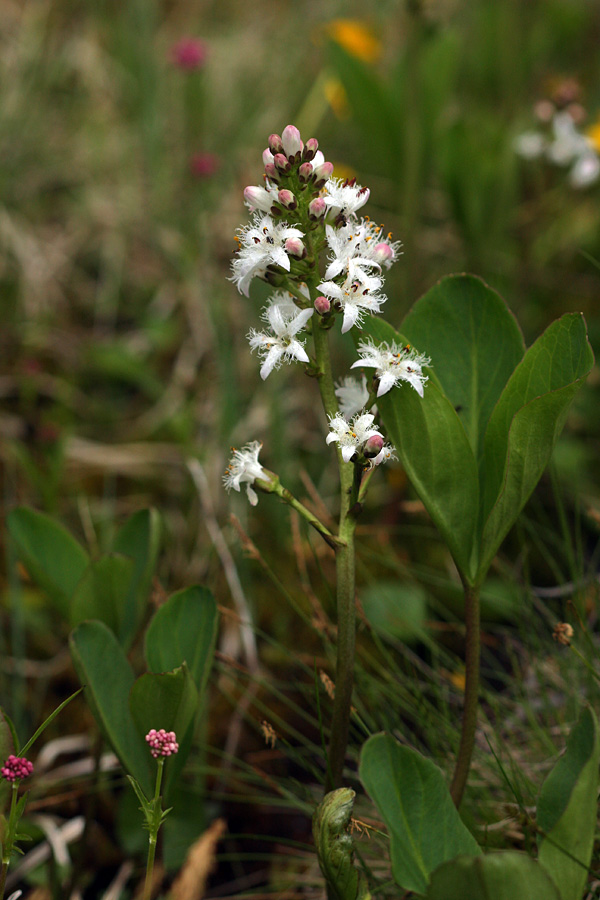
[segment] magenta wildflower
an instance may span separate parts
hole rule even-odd
[[[26,757],[17,757],[11,753],[0,770],[0,775],[8,781],[13,782],[30,776],[33,772],[33,765]]]
[[[207,55],[207,45],[201,40],[197,38],[187,37],[179,40],[171,49],[171,61],[176,67],[189,72],[201,69],[204,65]]]
[[[179,745],[176,740],[175,731],[168,732],[163,729],[157,730],[152,728],[144,738],[149,745],[151,754],[154,758],[163,757],[168,757],[177,753],[179,749]]]
[[[220,158],[214,154],[206,152],[200,152],[195,154],[190,158],[189,165],[191,174],[198,178],[209,178],[216,174],[221,164]]]

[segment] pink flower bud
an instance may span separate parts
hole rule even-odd
[[[323,198],[317,197],[311,201],[308,208],[309,218],[316,220],[324,216],[327,210],[326,204]]]
[[[290,170],[290,164],[286,156],[280,153],[276,153],[274,157],[274,163],[277,168],[283,172],[286,172]]]
[[[263,163],[265,166],[269,164],[274,164],[274,156],[270,149],[268,148],[263,151],[262,157]]]
[[[304,160],[309,161],[313,159],[318,149],[318,141],[314,138],[310,138],[306,143],[304,148],[303,155]]]
[[[330,300],[326,297],[321,295],[316,298],[314,302],[314,307],[318,314],[322,316],[326,315],[330,312],[331,306]]]
[[[275,166],[274,164],[265,164],[265,173],[270,180],[274,181],[278,181],[280,177],[281,173]]]
[[[304,183],[308,182],[308,181],[311,176],[313,171],[313,165],[309,162],[305,162],[300,165],[298,172],[300,181]]]
[[[297,205],[297,201],[295,196],[291,191],[286,189],[283,189],[278,191],[278,199],[282,206],[289,210],[296,209]]]
[[[177,753],[179,748],[176,738],[175,731],[167,732],[163,729],[158,730],[152,729],[146,734],[145,739],[149,746],[151,754],[154,758],[163,757],[168,757]]]
[[[268,147],[271,151],[273,155],[279,153],[283,153],[283,145],[281,137],[277,134],[271,134],[268,139]]]
[[[281,137],[283,148],[285,154],[291,162],[295,157],[297,153],[301,153],[304,146],[298,129],[292,125],[288,125],[284,130]]]
[[[286,240],[284,247],[287,253],[291,254],[291,255],[300,259],[306,256],[306,250],[303,243],[299,238],[294,237]]]
[[[380,452],[384,445],[384,440],[381,434],[375,434],[366,441],[363,447],[363,453],[366,458],[375,458]]]
[[[171,48],[171,60],[174,65],[182,70],[190,72],[202,68],[205,62],[207,54],[207,47],[204,42],[196,38],[183,38]]]
[[[330,179],[332,176],[334,168],[332,162],[325,162],[316,168],[314,173],[316,181],[316,185],[323,181],[323,183]]]
[[[33,772],[33,765],[26,757],[17,757],[11,753],[0,770],[0,775],[9,782],[13,782],[30,776]]]
[[[534,113],[539,120],[543,122],[550,122],[556,110],[554,103],[552,101],[545,99],[535,104],[534,109]]]
[[[384,264],[393,260],[394,256],[394,252],[391,246],[385,242],[381,242],[376,245],[373,250],[373,257],[374,261],[380,264]]]
[[[273,203],[274,196],[264,188],[257,186],[247,186],[244,190],[244,198],[251,209],[258,209],[264,212],[269,212]]]

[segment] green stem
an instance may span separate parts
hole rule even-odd
[[[336,548],[336,581],[337,629],[335,694],[330,742],[328,754],[328,773],[326,781],[326,792],[341,786],[343,777],[343,767],[348,740],[351,709],[355,647],[355,556],[354,537],[356,522],[352,509],[354,505],[354,464],[344,462],[338,447],[338,458],[341,498],[338,537],[340,543]],[[334,416],[338,411],[338,407],[329,351],[327,330],[315,323],[313,334],[320,389],[324,408],[328,416]]]
[[[309,510],[286,488],[278,484],[273,492],[283,500],[287,504],[296,511],[314,528],[319,532],[327,543],[335,550],[341,543],[338,537],[332,534],[326,526]]]
[[[153,878],[153,874],[158,832],[160,825],[160,817],[157,813],[160,807],[160,793],[165,757],[159,757],[158,760],[156,780],[153,802],[154,816],[154,820],[149,829],[149,844],[143,900],[150,900],[152,892]]]
[[[6,879],[14,844],[16,827],[16,812],[18,785],[18,781],[12,782],[11,803],[10,810],[5,832],[3,844],[2,865],[0,872],[0,900],[3,900],[4,896]]]
[[[480,585],[472,586],[464,583],[466,637],[465,648],[465,680],[464,703],[460,743],[450,790],[454,805],[459,808],[468,778],[474,744],[477,721],[479,694],[480,644],[480,606],[479,601]]]

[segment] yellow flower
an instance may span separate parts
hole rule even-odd
[[[596,152],[600,153],[600,121],[597,121],[594,125],[590,126],[586,131],[586,135],[591,141],[593,145]]]
[[[327,101],[338,119],[343,120],[348,119],[350,115],[350,109],[346,92],[341,82],[336,77],[331,77],[326,80],[323,86],[324,93]]]
[[[361,20],[353,19],[334,19],[325,26],[324,30],[327,35],[346,50],[350,54],[366,63],[374,63],[380,58],[383,46],[370,27]]]

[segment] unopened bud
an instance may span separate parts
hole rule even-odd
[[[299,130],[294,125],[287,125],[282,134],[281,139],[283,146],[283,151],[290,161],[293,161],[296,155],[302,152],[304,146],[301,137]]]
[[[264,188],[257,186],[249,186],[244,189],[244,197],[248,205],[253,209],[258,209],[264,212],[269,212],[273,202],[273,195]]]
[[[308,182],[308,181],[311,176],[313,171],[313,165],[309,162],[305,162],[300,165],[298,172],[300,181],[304,183]]]
[[[394,252],[391,246],[384,242],[379,242],[373,249],[373,260],[381,265],[392,261],[394,257]]]
[[[316,181],[316,185],[321,185],[319,184],[324,183],[331,178],[333,173],[334,167],[332,163],[326,161],[316,168],[314,172],[315,177]]]
[[[278,181],[281,175],[280,171],[276,168],[274,164],[265,164],[265,173],[269,179],[274,181]]]
[[[330,300],[326,297],[321,295],[316,298],[314,302],[314,307],[318,314],[322,316],[326,315],[330,312],[331,308],[331,304]]]
[[[291,191],[286,189],[283,189],[278,191],[278,199],[281,204],[285,208],[289,210],[293,210],[297,208],[297,201],[295,195]]]
[[[280,153],[276,153],[274,157],[274,163],[277,168],[278,169],[283,172],[286,172],[290,170],[290,164],[288,160],[284,154]]]
[[[300,259],[306,256],[306,249],[302,241],[298,237],[287,238],[284,246],[287,253],[291,254],[291,255]]]
[[[263,163],[265,166],[269,164],[273,164],[274,160],[274,156],[270,149],[268,148],[263,151],[262,157]]]
[[[304,148],[303,155],[304,160],[309,161],[313,159],[318,149],[318,141],[314,138],[310,138],[306,143]]]
[[[363,447],[363,455],[367,458],[374,458],[380,453],[384,445],[384,441],[383,436],[379,434],[374,434],[365,443]]]
[[[277,134],[271,134],[268,139],[268,147],[273,155],[283,152],[283,145],[281,137]]]
[[[317,197],[311,201],[308,207],[309,219],[317,220],[323,217],[328,209],[323,198]]]

